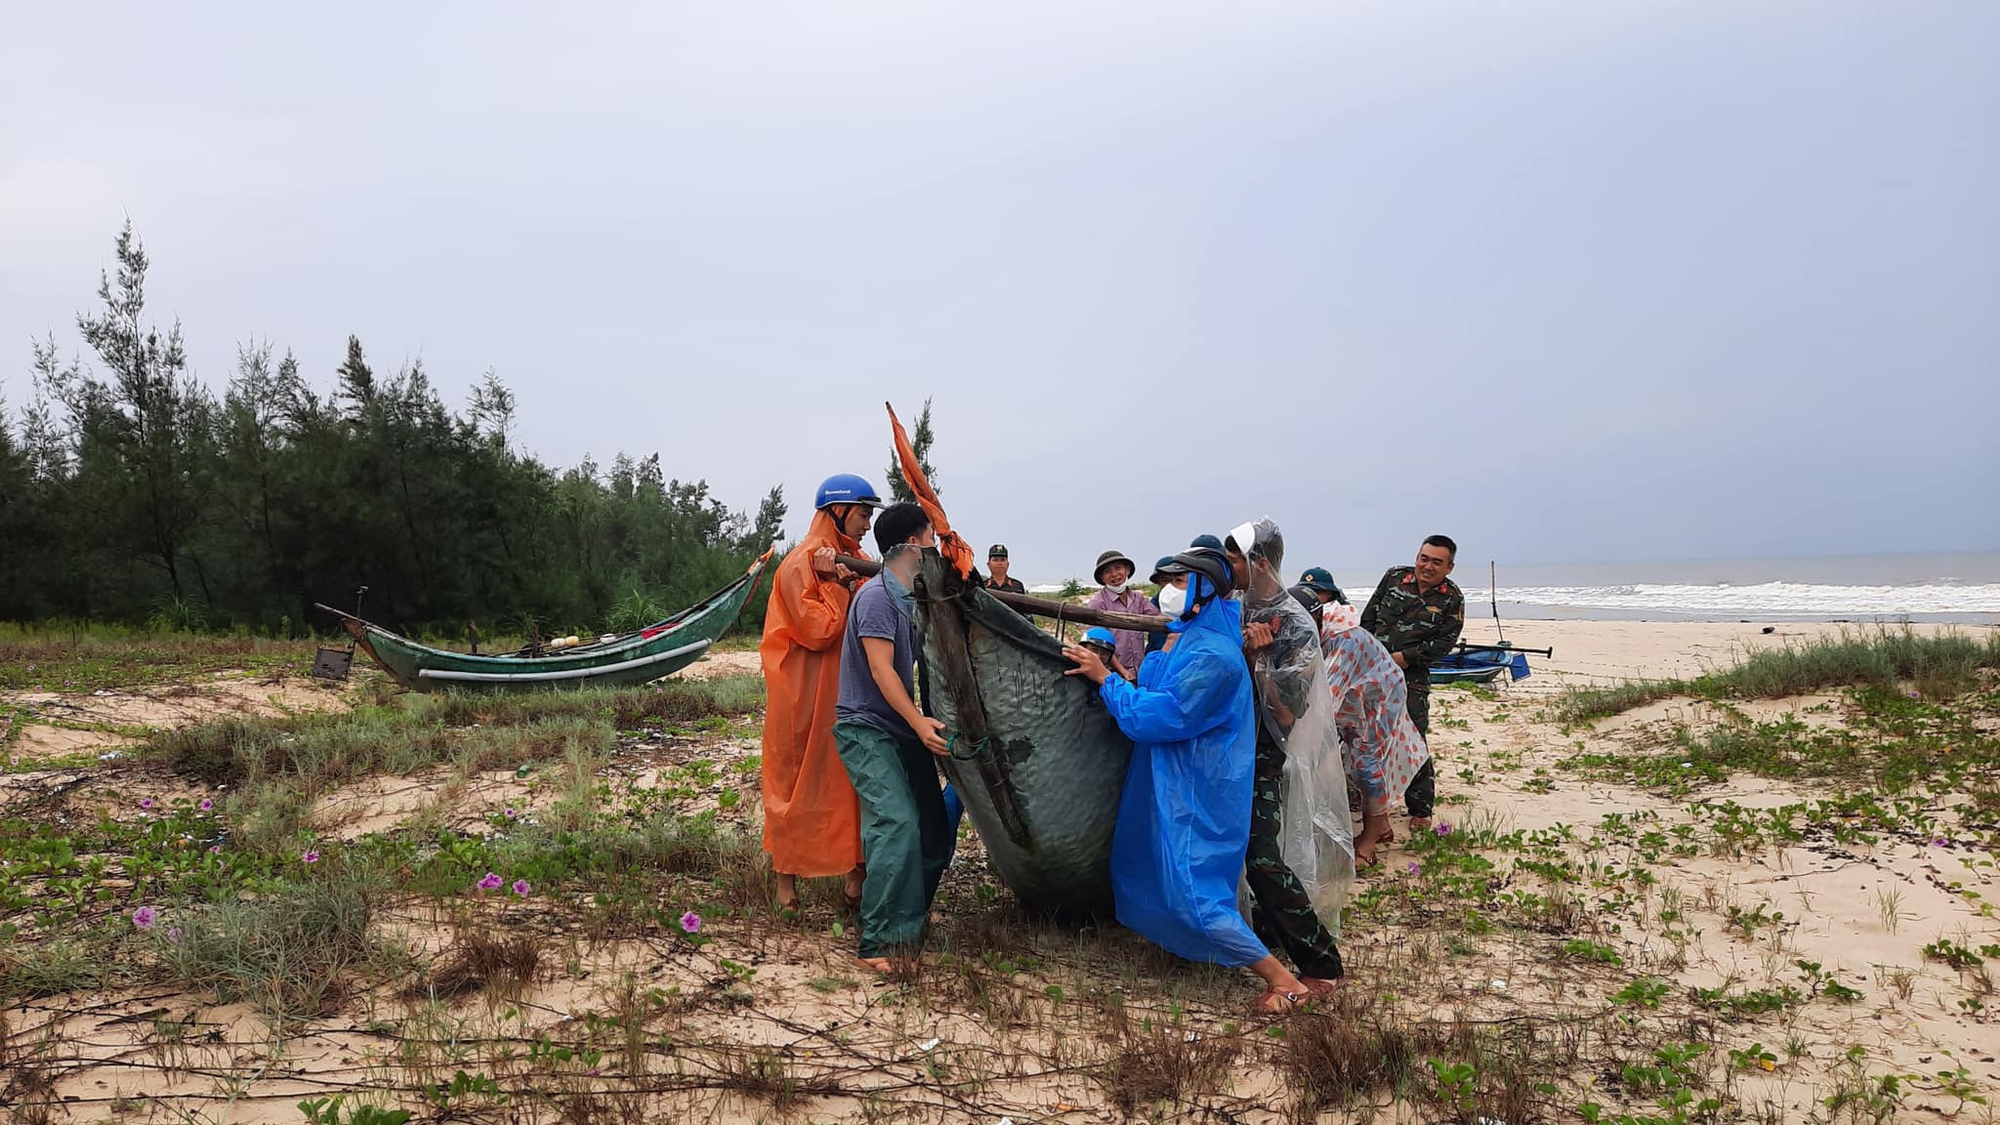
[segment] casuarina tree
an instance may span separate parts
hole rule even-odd
[[[911,445],[922,471],[940,497],[942,493],[938,486],[938,475],[928,456],[935,437],[932,421],[932,400],[927,397],[917,418],[911,436]],[[887,472],[892,500],[900,502],[917,500],[904,476],[898,459],[892,455]]]

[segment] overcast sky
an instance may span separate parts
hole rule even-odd
[[[782,482],[800,529],[816,481],[843,469],[881,479],[888,456],[885,398],[909,410],[935,395],[941,487],[955,523],[981,544],[1004,539],[1030,581],[1081,573],[1106,545],[1147,557],[1263,513],[1288,531],[1291,569],[1329,561],[1349,580],[1408,557],[1426,532],[1453,533],[1470,559],[1527,562],[2000,548],[2000,3],[1181,4],[1060,4],[7,4],[0,26],[0,390],[16,411],[29,395],[30,341],[53,330],[67,352],[126,215],[151,252],[154,314],[183,320],[196,370],[219,387],[241,340],[269,337],[324,385],[356,333],[379,370],[418,357],[455,404],[489,366],[519,393],[521,443],[553,463],[659,450],[669,475],[703,478],[740,507]]]

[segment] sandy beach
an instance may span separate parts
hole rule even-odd
[[[1504,622],[1496,629],[1493,619],[1479,616],[1480,607],[1468,603],[1468,620],[1462,637],[1469,643],[1490,644],[1503,637],[1517,646],[1554,649],[1554,659],[1532,658],[1534,674],[1515,688],[1529,695],[1552,693],[1571,685],[1610,683],[1628,679],[1685,678],[1733,664],[1747,653],[1830,635],[1870,633],[1884,626],[1846,622],[1791,622],[1781,623],[1669,621],[1536,620]],[[1988,636],[2000,626],[1915,624],[1910,627],[1923,635],[1952,630],[1976,637]]]
[[[1841,691],[1728,705],[1672,698],[1580,727],[1554,723],[1544,709],[1567,687],[1723,669],[1748,652],[1855,629],[1838,625],[1534,621],[1506,627],[1513,643],[1556,650],[1524,682],[1435,693],[1433,741],[1446,839],[1401,837],[1354,887],[1341,939],[1350,977],[1335,1019],[1362,1028],[1401,1027],[1437,1052],[1505,1027],[1481,1066],[1540,1066],[1558,1079],[1540,1105],[1651,1107],[1657,1094],[1623,1070],[1677,1044],[1710,1044],[1675,1074],[1743,1118],[1829,1121],[1827,1099],[1899,1076],[1886,1120],[1950,1120],[1967,1096],[2000,1096],[2000,1034],[1988,1009],[1987,953],[2000,957],[1990,817],[1955,797],[1846,806],[1850,785],[1736,774],[1682,789],[1613,776],[1583,760],[1656,757],[1678,734],[1788,718],[1806,730],[1861,720]],[[1039,926],[1021,919],[986,874],[969,831],[945,887],[940,958],[917,985],[885,991],[858,978],[829,893],[815,887],[804,926],[774,926],[746,902],[713,912],[698,948],[640,925],[580,941],[562,900],[538,900],[515,922],[554,943],[532,980],[449,1004],[459,1035],[523,1044],[585,1034],[617,979],[684,997],[648,1016],[695,1057],[734,1060],[781,1045],[800,1100],[775,1102],[768,1082],[680,1081],[666,1102],[709,1121],[763,1121],[781,1104],[814,1120],[852,1120],[867,1104],[903,1107],[885,1118],[922,1118],[909,1098],[947,1058],[970,1079],[945,1119],[1112,1122],[1169,1093],[1181,1107],[1162,1116],[1299,1121],[1300,1060],[1250,1021],[1246,981],[1155,956],[1129,933]],[[420,1009],[394,981],[382,981],[277,1038],[248,1005],[154,987],[36,997],[6,1012],[16,1043],[52,1031],[44,1057],[56,1091],[81,1100],[54,1119],[89,1120],[122,1098],[150,1121],[171,1119],[153,1095],[217,1121],[294,1121],[299,1097],[401,1078],[379,1029],[414,1036]],[[92,752],[130,751],[142,728],[239,715],[349,707],[372,688],[309,689],[285,678],[10,698],[13,766],[0,793],[11,814],[93,816],[147,793],[197,800],[210,792]],[[417,826],[483,833],[504,815],[554,816],[575,791],[506,769],[439,768],[343,783],[311,797],[319,839],[348,848]],[[668,789],[725,825],[756,831],[755,727],[714,732],[626,733],[593,774],[611,800],[633,802]],[[1232,1062],[1133,1093],[1115,1077],[1166,1048],[1119,1012],[1172,1020],[1177,1051],[1208,1043]],[[429,908],[398,908],[381,922],[418,966],[446,957],[474,924],[461,908],[445,931]],[[1440,1088],[1426,1069],[1405,1080],[1377,1120],[1438,1120]],[[134,1070],[134,1052],[158,1054],[157,1011],[212,1039],[176,1041],[172,1067]],[[754,653],[718,653],[683,674],[694,682],[755,672]],[[1477,1105],[1494,1107],[1514,1077],[1482,1070]],[[507,1062],[484,1061],[499,1080],[543,1081]],[[1491,622],[1472,622],[1467,640],[1494,640]],[[218,1074],[242,1072],[234,1093],[217,1093]],[[1967,731],[2000,731],[1989,709]]]

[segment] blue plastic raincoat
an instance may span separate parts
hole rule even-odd
[[[1240,608],[1219,598],[1206,604],[1192,621],[1177,621],[1170,627],[1181,636],[1172,649],[1146,658],[1136,686],[1113,675],[1100,687],[1101,698],[1118,725],[1135,742],[1114,832],[1111,872],[1117,920],[1180,958],[1241,967],[1269,955],[1238,911],[1236,895],[1249,840],[1256,741],[1251,679],[1242,652]]]

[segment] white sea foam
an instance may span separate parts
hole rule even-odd
[[[2000,584],[1938,585],[1833,585],[1771,582],[1742,586],[1728,585],[1646,584],[1499,588],[1500,601],[1526,605],[1742,616],[1865,617],[1942,614],[2000,614]],[[1467,591],[1468,600],[1476,599],[1476,591]]]

